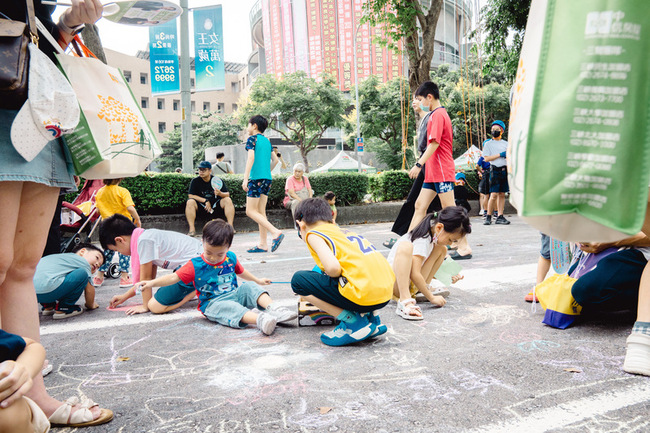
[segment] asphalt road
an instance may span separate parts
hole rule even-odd
[[[116,412],[114,421],[103,426],[88,428],[87,432],[199,432],[204,433],[303,432],[650,432],[650,378],[628,375],[621,370],[626,339],[635,317],[618,315],[589,320],[562,331],[542,325],[543,311],[522,300],[534,283],[540,235],[513,215],[511,226],[483,226],[480,218],[473,217],[473,259],[461,262],[465,278],[452,287],[447,305],[439,310],[422,303],[425,320],[411,323],[396,316],[394,302],[381,311],[382,320],[390,328],[386,336],[354,346],[333,348],[321,344],[319,334],[329,328],[285,326],[268,338],[254,328],[238,330],[211,323],[197,312],[195,300],[171,314],[127,316],[121,311],[107,311],[108,300],[120,290],[116,280],[108,280],[98,292],[100,309],[58,322],[48,317],[41,318],[42,341],[55,370],[44,379],[50,393],[60,399],[82,393]],[[286,231],[287,237],[277,253],[257,255],[245,253],[256,241],[257,233],[236,234],[233,249],[244,266],[254,274],[288,283],[294,271],[314,267],[306,247],[293,231]],[[387,254],[381,243],[389,237],[390,224],[350,226]],[[298,302],[287,283],[270,285],[271,297],[294,308]],[[71,429],[53,429],[57,432],[75,431]]]

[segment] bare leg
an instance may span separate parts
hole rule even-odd
[[[467,236],[463,236],[462,238],[458,240],[457,245],[457,252],[462,256],[466,256],[472,253],[472,250],[468,242]]]
[[[437,194],[434,190],[422,188],[414,205],[415,210],[408,229],[409,232],[419,224],[426,215],[426,212],[429,206]]]
[[[395,297],[399,297],[401,302],[412,298],[409,290],[410,282],[410,275],[412,264],[413,243],[409,242],[403,242],[398,245],[395,258],[393,264],[393,268],[396,278],[393,291]]]
[[[223,210],[226,217],[227,222],[233,227],[235,213],[235,209],[231,199],[228,197],[220,199],[220,205]]]
[[[448,192],[438,194],[440,195],[440,197],[441,205],[443,209],[447,207],[453,206],[457,205],[455,203],[455,198],[453,190]]]
[[[447,251],[444,246],[435,245],[434,249],[427,260],[423,264],[421,272],[427,284],[431,282],[435,275],[435,274],[439,269],[446,256]]]
[[[2,328],[6,331],[40,341],[38,311],[33,279],[35,268],[41,256],[58,197],[59,189],[29,182],[0,182],[0,195],[3,199],[3,204],[0,208],[0,219],[3,223],[0,227],[0,270],[0,313]],[[38,404],[48,417],[62,404],[48,395],[41,375],[37,375],[33,380],[33,386],[27,395]],[[100,416],[99,408],[95,407],[92,411],[94,417]]]
[[[260,243],[259,247],[263,249],[267,249],[266,230],[272,233],[274,237],[279,236],[282,232],[276,228],[266,219],[265,212],[266,202],[268,197],[264,195],[258,198],[247,197],[246,212],[247,216],[255,221],[260,227]],[[261,202],[263,198],[264,213],[260,213]]]
[[[257,300],[257,304],[264,309],[265,309],[272,303],[272,299],[271,298],[267,293],[262,293],[258,299]]]
[[[312,304],[317,307],[321,310],[326,312],[336,318],[345,310],[337,306],[328,303],[312,295],[301,297],[306,301]]]
[[[497,207],[498,215],[502,215],[504,214],[505,200],[505,193],[504,193],[499,192],[497,196]]]
[[[492,215],[497,206],[497,193],[491,193],[489,197],[488,204],[488,208],[487,208],[489,216],[493,216]]]
[[[186,217],[189,227],[189,232],[195,232],[195,224],[196,214],[198,207],[197,202],[193,199],[188,199],[186,203],[185,213]]]
[[[545,257],[540,256],[538,260],[536,284],[539,284],[544,281],[545,278],[550,269],[551,263],[552,262],[548,259],[543,258]]]
[[[153,296],[149,301],[147,306],[150,312],[154,314],[162,314],[171,311],[180,307],[196,297],[196,292],[191,292],[182,299],[179,303],[172,305],[161,305]]]

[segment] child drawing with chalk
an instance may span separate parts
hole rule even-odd
[[[150,290],[154,287],[165,286],[182,283],[186,285],[192,284],[199,296],[198,308],[205,317],[212,321],[234,328],[245,328],[248,324],[255,325],[266,335],[272,335],[277,323],[288,322],[297,318],[297,311],[291,311],[274,303],[268,293],[259,286],[271,284],[268,278],[258,278],[244,268],[230,249],[234,234],[233,227],[221,219],[216,219],[207,223],[203,229],[203,253],[198,257],[192,259],[173,273],[148,281],[142,281],[135,286],[143,290]],[[246,281],[239,285],[237,275]],[[260,313],[252,311],[253,308],[261,309]]]
[[[310,198],[301,201],[296,209],[296,221],[299,227],[299,235],[305,242],[320,271],[298,271],[292,276],[291,285],[293,291],[315,306],[340,320],[340,324],[333,330],[322,334],[320,339],[324,344],[332,346],[342,346],[358,342],[381,335],[387,331],[387,327],[382,324],[376,310],[383,308],[390,301],[395,277],[389,264],[380,252],[362,236],[347,230],[342,229],[333,223],[331,208],[323,198]]]
[[[101,222],[99,230],[99,240],[104,249],[116,251],[125,256],[131,257],[133,279],[134,283],[155,278],[159,268],[173,270],[181,266],[191,259],[201,254],[202,244],[198,239],[177,232],[154,229],[143,229],[138,227],[128,218],[122,215],[116,214]],[[196,292],[192,284],[185,284],[180,283],[159,288],[154,295],[150,289],[141,292],[143,304],[131,306],[126,309],[126,315],[133,315],[150,311],[155,314],[165,313],[176,309],[195,298]],[[122,294],[113,296],[110,302],[110,307],[115,308],[136,295],[137,289],[134,285]]]
[[[470,220],[465,209],[459,206],[445,207],[440,213],[430,213],[411,231],[400,238],[392,248],[388,258],[396,277],[393,289],[394,297],[398,296],[396,314],[407,320],[423,320],[422,311],[412,296],[419,291],[435,306],[442,307],[447,303],[444,297],[433,293],[428,286],[436,273],[440,268],[447,254],[446,246],[461,239],[471,232]],[[452,278],[452,283],[463,277],[458,275]]]

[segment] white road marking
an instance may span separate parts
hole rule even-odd
[[[513,432],[540,433],[567,426],[574,423],[623,408],[639,404],[646,403],[650,392],[650,381],[643,381],[615,391],[606,391],[599,394],[592,394],[586,397],[560,404],[555,407],[533,411],[530,415],[496,423],[471,430],[478,433]]]
[[[122,326],[130,326],[148,323],[161,323],[202,317],[201,312],[184,310],[160,315],[155,315],[147,313],[127,317],[123,312],[113,312],[114,317],[97,320],[84,320],[88,317],[84,314],[78,318],[63,322],[51,323],[41,326],[41,335],[47,335],[71,332],[81,332],[94,329],[101,329]],[[496,268],[465,270],[461,272],[465,278],[457,283],[455,287],[464,291],[483,294],[508,290],[507,285],[530,281],[531,287],[534,282],[536,268],[536,264],[521,265]],[[284,299],[275,299],[279,304],[289,307],[296,302],[296,298],[288,298]],[[272,260],[276,262],[307,259],[312,257],[298,257],[294,258]]]

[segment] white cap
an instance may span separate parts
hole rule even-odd
[[[18,113],[11,126],[11,140],[18,153],[29,162],[36,157],[48,142],[73,131],[79,122],[80,114],[79,104],[74,91],[65,77],[49,58],[33,44],[29,44],[30,53],[28,83],[28,99]]]

